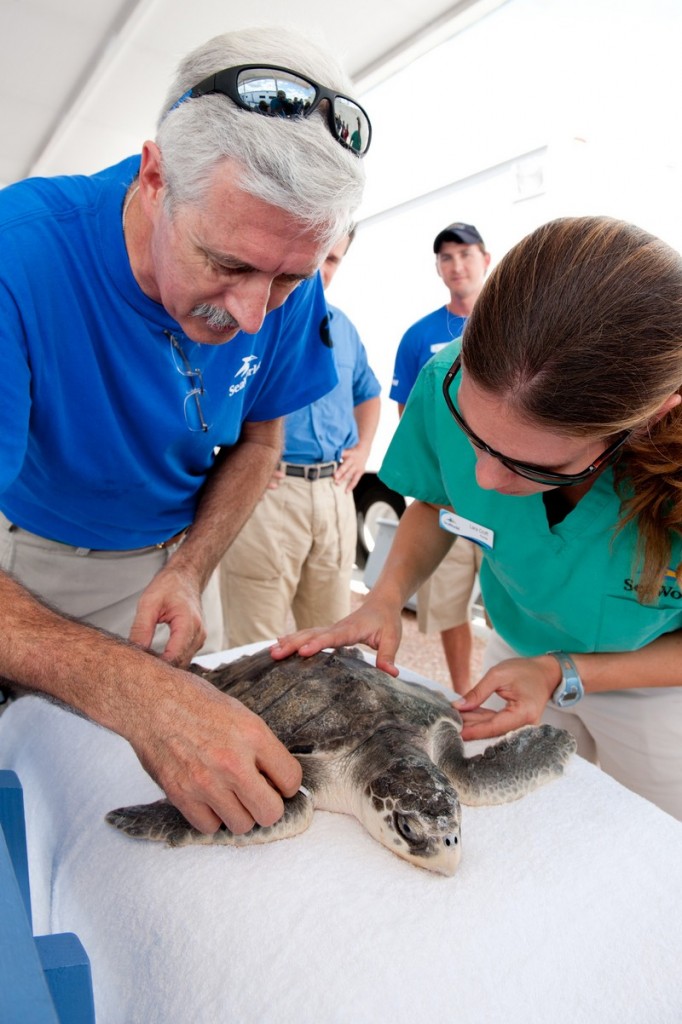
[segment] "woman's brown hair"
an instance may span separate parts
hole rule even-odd
[[[682,388],[682,257],[664,242],[634,225],[604,217],[562,218],[538,228],[509,251],[487,280],[465,328],[462,351],[463,366],[481,388],[505,397],[517,414],[567,436],[598,437],[606,442],[626,430],[634,430],[615,465],[616,478],[622,501],[619,528],[636,519],[640,541],[636,559],[643,566],[638,593],[641,601],[654,600],[671,554],[670,531],[682,532],[682,406],[657,419],[656,414],[668,397]]]

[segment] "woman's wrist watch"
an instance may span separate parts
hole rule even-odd
[[[569,708],[578,702],[584,695],[584,687],[577,667],[572,657],[564,651],[550,651],[546,653],[555,658],[560,665],[562,676],[561,681],[551,695],[551,702],[559,708]]]

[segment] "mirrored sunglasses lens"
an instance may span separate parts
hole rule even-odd
[[[342,142],[350,148],[361,154],[367,150],[370,137],[370,128],[368,119],[360,107],[352,101],[343,97],[336,97],[334,104],[334,116],[337,133]]]
[[[243,70],[238,74],[237,85],[239,94],[242,101],[253,110],[272,116],[291,117],[302,116],[315,99],[315,88],[308,83],[289,73],[277,74],[270,69],[256,69]]]

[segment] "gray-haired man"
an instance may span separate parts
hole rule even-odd
[[[140,155],[92,177],[27,180],[0,192],[0,226],[5,255],[0,272],[1,359],[0,546],[0,676],[53,696],[127,738],[145,767],[194,826],[208,833],[224,822],[236,833],[274,822],[301,780],[299,766],[256,715],[173,665],[185,665],[205,640],[201,599],[214,567],[247,518],[271,475],[281,448],[280,417],[326,393],[336,382],[332,359],[318,332],[327,310],[316,272],[331,243],[347,231],[363,191],[361,160],[337,134],[338,114],[360,116],[369,141],[369,122],[332,59],[294,34],[258,29],[216,37],[183,60],[164,106],[155,141],[146,141]],[[283,89],[290,108],[266,117],[260,100]],[[136,642],[132,645],[92,628],[92,624]],[[156,642],[161,659],[144,652]]]

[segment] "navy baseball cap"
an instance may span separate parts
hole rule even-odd
[[[439,253],[441,247],[444,242],[452,242],[464,244],[473,244],[485,247],[485,243],[475,226],[459,222],[451,224],[439,232],[434,241],[433,246],[434,253]]]

